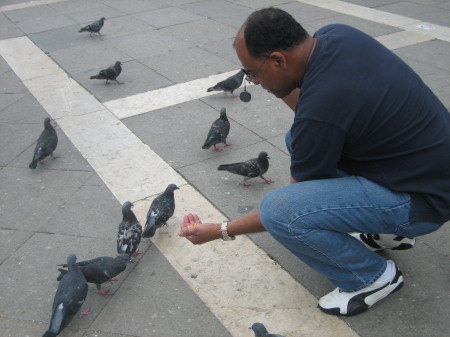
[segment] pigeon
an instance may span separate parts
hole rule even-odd
[[[230,130],[230,123],[226,114],[226,110],[223,106],[220,111],[220,118],[214,121],[208,133],[207,137],[203,146],[201,147],[204,149],[209,149],[213,144],[214,148],[214,151],[219,151],[222,149],[217,148],[215,144],[222,143],[226,146],[230,146],[231,144],[226,143],[226,139]]]
[[[154,199],[150,206],[147,216],[147,220],[144,229],[143,238],[153,237],[157,229],[164,225],[174,213],[175,207],[174,191],[179,188],[174,184],[169,184],[163,193]]]
[[[121,68],[122,63],[120,61],[116,61],[114,65],[112,65],[105,69],[100,70],[100,72],[96,75],[91,76],[90,79],[98,79],[102,80],[102,79],[106,80],[105,84],[109,84],[108,81],[110,80],[115,81],[119,84],[123,84],[123,82],[118,82],[117,78],[120,74],[122,70],[122,66]]]
[[[67,262],[68,270],[65,276],[61,280],[58,286],[54,299],[52,309],[52,314],[48,330],[44,333],[43,337],[55,337],[64,329],[74,316],[80,309],[88,293],[88,286],[85,278],[81,270],[76,264],[76,257],[74,254],[70,254],[67,258]],[[90,312],[83,312],[81,314],[87,314]]]
[[[131,208],[134,205],[128,201],[123,204],[122,209],[123,218],[121,223],[119,224],[119,228],[117,236],[117,254],[127,254],[130,256],[141,253],[137,249],[142,237],[142,227]]]
[[[100,35],[102,35],[100,32],[100,31],[104,24],[105,19],[106,21],[105,17],[101,17],[99,20],[92,23],[80,29],[79,32],[90,32],[90,36],[92,36],[92,33],[96,33]]]
[[[244,180],[240,184],[245,187],[251,186],[245,182],[251,178],[257,177],[261,177],[264,181],[264,182],[269,184],[273,182],[272,180],[264,178],[262,174],[266,173],[269,167],[269,158],[267,152],[259,152],[258,158],[254,158],[244,162],[239,162],[237,163],[220,165],[217,170],[227,171],[236,174],[244,176]]]
[[[56,132],[54,128],[51,124],[51,119],[47,117],[44,121],[44,129],[40,135],[37,141],[32,161],[29,165],[29,169],[34,169],[37,167],[37,163],[40,162],[50,155],[52,159],[56,158],[53,153],[57,146],[58,141],[58,137]]]
[[[105,296],[111,294],[107,291],[101,291],[101,284],[107,282],[111,282],[118,281],[113,278],[125,270],[128,262],[131,262],[129,254],[121,254],[114,258],[107,256],[98,257],[90,260],[77,262],[76,264],[81,270],[88,283],[95,283],[96,287],[100,294]],[[69,272],[65,269],[59,267],[60,274],[57,279],[58,282]],[[62,264],[61,267],[67,267],[67,264]]]
[[[231,93],[232,97],[237,97],[237,96],[233,94],[233,91],[240,87],[243,81],[245,75],[243,71],[241,69],[239,72],[222,81],[219,82],[214,86],[207,89],[207,92],[216,91],[224,91],[224,94],[227,95],[227,91]]]
[[[284,336],[277,334],[268,333],[268,331],[264,325],[262,323],[256,322],[248,329],[252,329],[254,332],[255,337],[284,337]]]

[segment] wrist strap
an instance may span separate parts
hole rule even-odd
[[[235,236],[233,236],[228,234],[228,222],[230,221],[224,221],[223,223],[222,221],[221,228],[222,238],[224,241],[228,241],[235,240]]]

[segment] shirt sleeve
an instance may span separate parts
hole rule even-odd
[[[334,125],[324,122],[307,119],[296,119],[291,129],[292,140],[291,175],[296,181],[302,181],[333,178],[339,177],[338,171],[338,163],[342,154],[345,141],[345,131]]]

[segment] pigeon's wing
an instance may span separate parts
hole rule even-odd
[[[136,223],[129,229],[130,233],[129,248],[127,252],[130,256],[136,252],[141,240],[142,236],[142,226],[138,223]]]
[[[209,147],[218,143],[221,142],[220,131],[220,122],[219,124],[220,119],[214,121],[209,130],[207,137],[203,146],[203,148],[209,148]]]
[[[121,223],[119,226],[119,228],[117,236],[117,253],[119,254],[126,253],[127,248],[128,244],[128,238],[126,237],[127,231],[127,229],[125,223]]]
[[[245,162],[241,162],[237,163],[220,165],[218,169],[227,171],[236,174],[243,176],[250,177],[255,177],[259,176],[260,171],[257,163],[257,159],[251,159]]]
[[[218,123],[218,133],[219,131],[220,142],[225,143],[230,130],[230,122],[227,120],[222,120],[220,119]]]
[[[99,77],[101,77],[103,79],[109,79],[114,80],[118,75],[114,67],[113,66],[102,70],[99,73]]]

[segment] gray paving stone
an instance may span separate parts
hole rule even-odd
[[[63,15],[58,14],[55,10],[46,5],[34,6],[26,8],[8,11],[4,13],[25,33],[35,33],[68,26],[75,24],[75,22]]]
[[[444,11],[439,8],[427,5],[419,4],[413,2],[407,1],[403,1],[378,7],[380,10],[397,14],[408,17],[419,19],[425,21],[442,25],[446,26],[450,26],[450,16],[448,11]]]
[[[99,2],[116,9],[124,13],[129,14],[136,13],[163,8],[168,6],[166,1],[160,1],[154,0],[150,1],[146,0],[129,0],[125,1],[121,0],[99,0]]]
[[[250,8],[236,4],[223,0],[215,0],[211,1],[202,1],[196,2],[189,4],[179,6],[184,9],[211,19],[213,20],[235,28],[240,28],[243,23],[248,16],[252,11]]]
[[[258,209],[263,196],[275,189],[286,185],[289,179],[289,158],[285,153],[272,146],[270,143],[263,141],[252,145],[232,151],[222,151],[218,156],[214,156],[204,161],[185,166],[179,169],[180,173],[208,199],[226,215],[230,219],[236,218],[253,210]],[[244,177],[224,171],[217,171],[217,167],[221,164],[226,164],[243,161],[256,157],[262,151],[266,151],[269,155],[270,159],[269,161],[270,165],[265,177],[274,181],[272,184],[266,184],[261,178],[255,178],[248,181],[251,185],[247,188],[240,185]]]
[[[226,60],[231,62],[239,67],[242,66],[240,62],[233,47],[234,37],[218,41],[209,42],[200,44],[199,47],[212,53]]]
[[[30,231],[37,230],[43,226],[59,208],[73,198],[74,193],[82,186],[92,173],[79,171],[63,171],[44,169],[31,170],[27,168],[4,167],[0,172],[0,182],[2,189],[7,193],[0,194],[0,221],[3,229],[17,229]]]
[[[15,319],[3,317],[0,317],[0,329],[4,337],[30,336],[42,336],[46,329],[48,325],[47,323],[39,322],[35,322],[27,320],[21,319]],[[59,337],[64,337],[61,333]]]
[[[370,7],[370,8],[382,6],[389,4],[391,4],[400,2],[402,1],[396,0],[346,0],[345,2],[351,3],[359,5],[366,7]]]
[[[211,124],[219,117],[219,109],[213,109],[209,106],[199,101],[193,101],[123,120],[126,126],[132,130],[141,140],[173,167],[177,169],[194,163],[203,162],[209,158],[220,157],[225,153],[238,151],[236,150],[262,141],[262,139],[255,134],[243,128],[240,124],[235,122],[232,116],[237,114],[230,109],[227,110],[231,125],[230,133],[227,140],[233,145],[226,148],[219,153],[201,148],[205,140]],[[223,145],[218,145],[219,148],[223,148]],[[229,98],[228,101],[236,99]]]
[[[142,21],[152,26],[159,28],[170,26],[203,19],[203,17],[189,12],[176,7],[168,7],[160,9],[133,14],[133,16]]]
[[[436,67],[446,70],[450,69],[450,58],[447,56],[450,55],[450,43],[442,41],[434,40],[425,42],[402,48],[396,49],[394,52],[402,58],[404,57],[415,60],[430,64]]]
[[[85,51],[88,47],[90,49],[102,39],[95,35],[91,37],[85,33],[79,33],[80,25],[73,25],[69,26],[37,33],[32,34],[28,34],[28,37],[45,52],[50,53],[60,50],[75,47],[82,47]]]
[[[122,66],[122,71],[118,79],[119,81],[125,84],[119,85],[113,81],[106,85],[104,80],[91,80],[89,76],[95,75],[104,67],[88,70],[74,74],[73,78],[95,96],[99,101],[104,102],[160,88],[168,86],[173,84],[173,82],[138,61],[133,60],[128,62],[124,62]]]
[[[139,32],[142,32],[154,29],[155,28],[137,19],[130,15],[127,15],[108,19],[108,25],[103,28],[101,32],[103,34],[102,38],[105,40],[119,37],[128,35],[132,35]]]
[[[449,112],[450,110],[450,94],[449,96],[450,90],[450,86],[448,87],[443,87],[434,89],[433,92],[438,96],[441,101],[446,107]]]
[[[130,56],[131,58],[140,59],[147,57],[164,53],[168,50],[175,50],[189,47],[188,44],[162,31],[153,30],[151,31],[137,33],[132,36],[125,36],[106,40],[108,44],[120,50]]]
[[[309,23],[315,27],[316,27],[316,30],[324,26],[331,24],[345,24],[361,30],[367,34],[373,37],[381,36],[390,34],[401,31],[401,29],[394,27],[377,23],[367,20],[362,19],[347,15],[340,15],[328,18],[314,21]]]
[[[11,256],[24,242],[30,238],[32,234],[31,232],[15,230],[0,229],[0,265],[5,260]]]
[[[177,50],[143,59],[142,62],[162,75],[173,82],[177,83],[181,83],[208,76],[215,73],[223,73],[237,68],[235,63],[230,62],[209,52],[196,47],[185,49]]]
[[[90,39],[89,43],[96,39],[97,43],[91,43],[88,51],[85,46],[81,45],[54,51],[49,54],[65,71],[72,75],[91,69],[101,69],[105,68],[119,60],[123,62],[130,61],[132,58],[124,52],[110,45],[99,37],[92,37],[86,36],[86,39]]]
[[[224,24],[208,19],[195,21],[161,29],[163,31],[185,42],[195,45],[201,45],[206,43],[222,41],[222,40],[235,37],[237,30]],[[212,32],[210,33],[204,33],[206,32]]]
[[[114,296],[89,329],[114,333],[127,334],[134,336],[154,336],[177,337],[181,336],[192,337],[200,336],[231,337],[229,333],[212,314],[209,310],[205,309],[194,291],[186,288],[185,283],[179,275],[155,247],[151,246]],[[138,311],[137,308],[146,308]]]
[[[239,5],[240,5],[252,8],[253,9],[259,9],[274,6],[272,7],[277,7],[277,5],[279,5],[287,3],[287,1],[285,0],[231,0],[229,1]]]
[[[6,39],[18,37],[24,35],[24,33],[15,25],[2,13],[0,11],[0,39]]]
[[[71,19],[75,22],[84,25],[100,19],[102,17],[106,17],[105,26],[109,25],[108,24],[108,19],[114,17],[120,16],[124,14],[124,13],[116,9],[101,3],[97,1],[81,0],[73,0],[69,1],[65,1],[57,2],[49,4],[50,7],[54,9],[57,13],[62,14]]]
[[[22,124],[0,123],[0,132],[2,135],[2,139],[9,140],[2,143],[2,150],[0,153],[0,166],[6,166],[10,163],[25,150],[31,147],[36,140],[43,129],[43,126],[36,124]],[[32,155],[30,155],[28,165],[31,161]],[[35,150],[31,150],[32,153]]]
[[[278,6],[280,8],[286,11],[292,15],[300,24],[310,23],[315,21],[337,16],[341,14],[330,10],[324,9],[310,5],[305,4],[294,1],[289,3]]]

